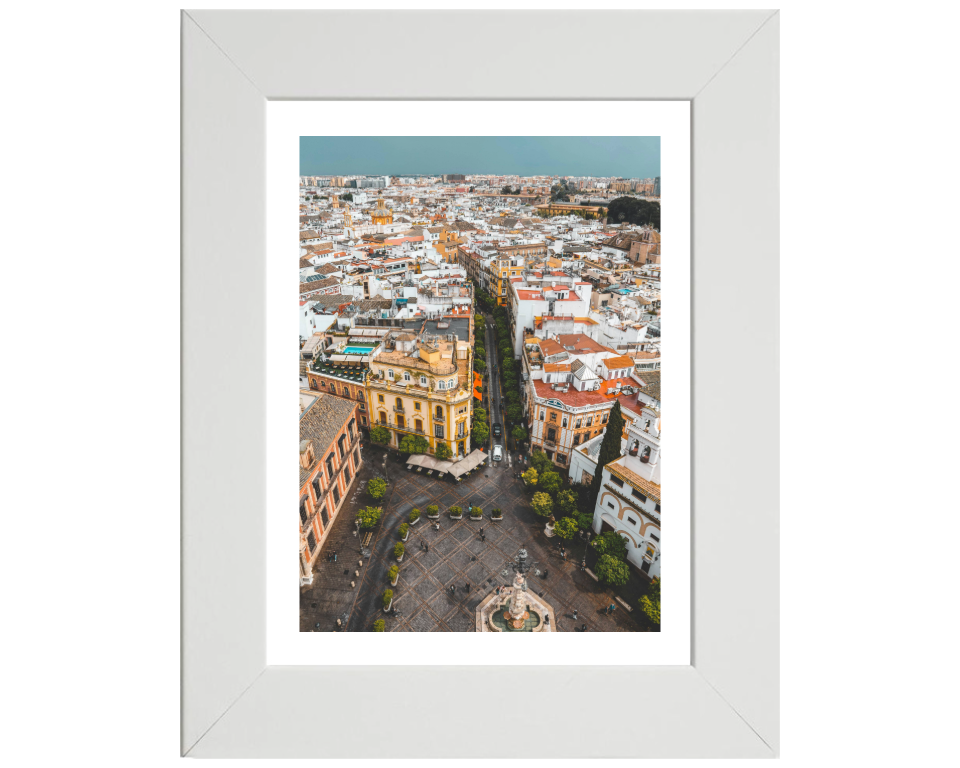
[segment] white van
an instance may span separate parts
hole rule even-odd
[[[493,450],[492,457],[493,461],[501,461],[503,457],[503,449],[501,445],[496,445]]]

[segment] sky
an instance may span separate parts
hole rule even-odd
[[[660,137],[603,136],[587,137],[552,136],[541,137],[439,136],[401,137],[379,136],[300,136],[300,175],[384,175],[493,174],[585,176],[614,176],[628,178],[645,178],[660,176]]]

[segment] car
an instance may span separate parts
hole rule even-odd
[[[493,433],[495,437],[500,437],[502,434],[502,427],[500,423],[493,423]]]
[[[503,457],[503,449],[501,445],[496,445],[493,450],[492,460],[497,461],[501,461]]]

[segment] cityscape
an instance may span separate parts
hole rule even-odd
[[[657,632],[660,628],[661,523],[661,178],[450,173],[429,175],[315,175],[299,177],[299,308],[300,456],[299,545],[300,631]]]

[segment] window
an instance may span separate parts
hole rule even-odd
[[[421,376],[420,379],[420,385],[425,387],[426,385],[427,387],[427,380],[425,376]]]
[[[354,428],[356,423],[356,419],[351,419],[348,425],[348,431],[351,441],[354,437]]]
[[[438,390],[444,390],[445,388],[445,382],[441,380],[442,381],[438,381]]]
[[[566,458],[565,454],[558,453],[556,459],[558,463],[562,465],[566,465]]]
[[[573,445],[576,446],[580,444],[580,440],[581,436],[580,434],[575,434],[573,442]]]
[[[363,426],[367,426],[367,424],[366,417],[362,416],[361,417],[361,423]]]
[[[395,400],[395,405],[397,410],[401,410],[401,412],[403,408],[403,404],[401,398],[397,397]]]
[[[615,507],[613,503],[608,501],[607,503],[607,507],[611,509],[615,509]]]
[[[651,539],[658,542],[660,541],[660,537],[656,534],[651,533],[650,536]]]
[[[345,455],[345,451],[344,447],[346,439],[346,435],[341,435],[337,442],[340,458],[343,459]]]
[[[412,376],[411,378],[409,371],[404,371],[403,376],[405,382],[408,382],[412,380]]]
[[[457,432],[457,437],[460,438],[464,437],[464,431],[465,423],[463,422],[459,422],[457,426],[458,427]]]
[[[608,419],[608,413],[605,412],[602,417],[602,421],[601,422],[602,424],[606,424]]]
[[[378,394],[378,402],[383,403],[385,402],[384,397],[381,393],[379,396]]]
[[[655,511],[659,513],[661,510],[661,506],[658,502],[658,504],[656,504]]]
[[[321,519],[325,529],[328,524],[329,520],[328,519],[327,509],[326,505],[323,505],[320,511]]]
[[[334,485],[333,490],[333,492],[335,500],[335,505],[339,505],[340,501],[340,494],[337,485]]]
[[[388,379],[393,380],[394,380],[394,372],[391,368],[389,371],[388,369],[387,375]]]
[[[308,551],[312,553],[316,548],[316,538],[314,532],[311,530],[308,535],[307,540],[308,545],[309,549]]]
[[[578,417],[575,422],[575,428],[579,429],[581,426],[582,422],[582,418]]]
[[[586,425],[587,427],[591,427],[593,423],[593,416],[591,416],[587,418]]]
[[[346,463],[343,470],[345,479],[345,483],[348,487],[351,480],[351,477],[349,467]]]
[[[563,416],[562,421],[562,427],[565,428],[568,426],[568,420],[567,416]]]
[[[327,457],[326,461],[326,465],[329,479],[332,481],[334,474],[333,457],[333,453]]]
[[[617,477],[611,474],[610,478],[613,483],[619,487],[623,488],[624,484],[624,481]]]
[[[443,411],[441,407],[437,405],[436,410],[436,418],[439,419],[443,419]]]
[[[319,500],[321,493],[321,488],[320,484],[319,475],[312,480],[312,484],[314,491],[314,498]]]
[[[421,403],[419,402],[415,402],[414,405],[414,407],[416,411],[420,411],[421,409]]]
[[[642,493],[635,489],[632,489],[632,495],[637,498],[640,499],[641,503],[645,503],[647,501],[647,497]]]
[[[387,416],[385,412],[381,411],[379,414],[380,420],[380,424],[385,425],[387,424]]]
[[[637,523],[637,521],[630,517],[627,518],[627,519],[630,524],[636,525]]]
[[[556,422],[557,420],[557,416],[556,412],[551,412],[550,415],[550,421],[552,422]]]
[[[301,522],[302,524],[306,523],[307,518],[306,501],[305,497],[300,500],[299,510]]]
[[[358,468],[360,465],[360,460],[359,449],[356,449],[353,455],[354,465],[355,468]]]
[[[435,430],[434,437],[442,439],[444,437],[443,430],[443,425],[435,425]]]
[[[547,440],[555,443],[556,437],[556,429],[552,427],[547,430]]]

